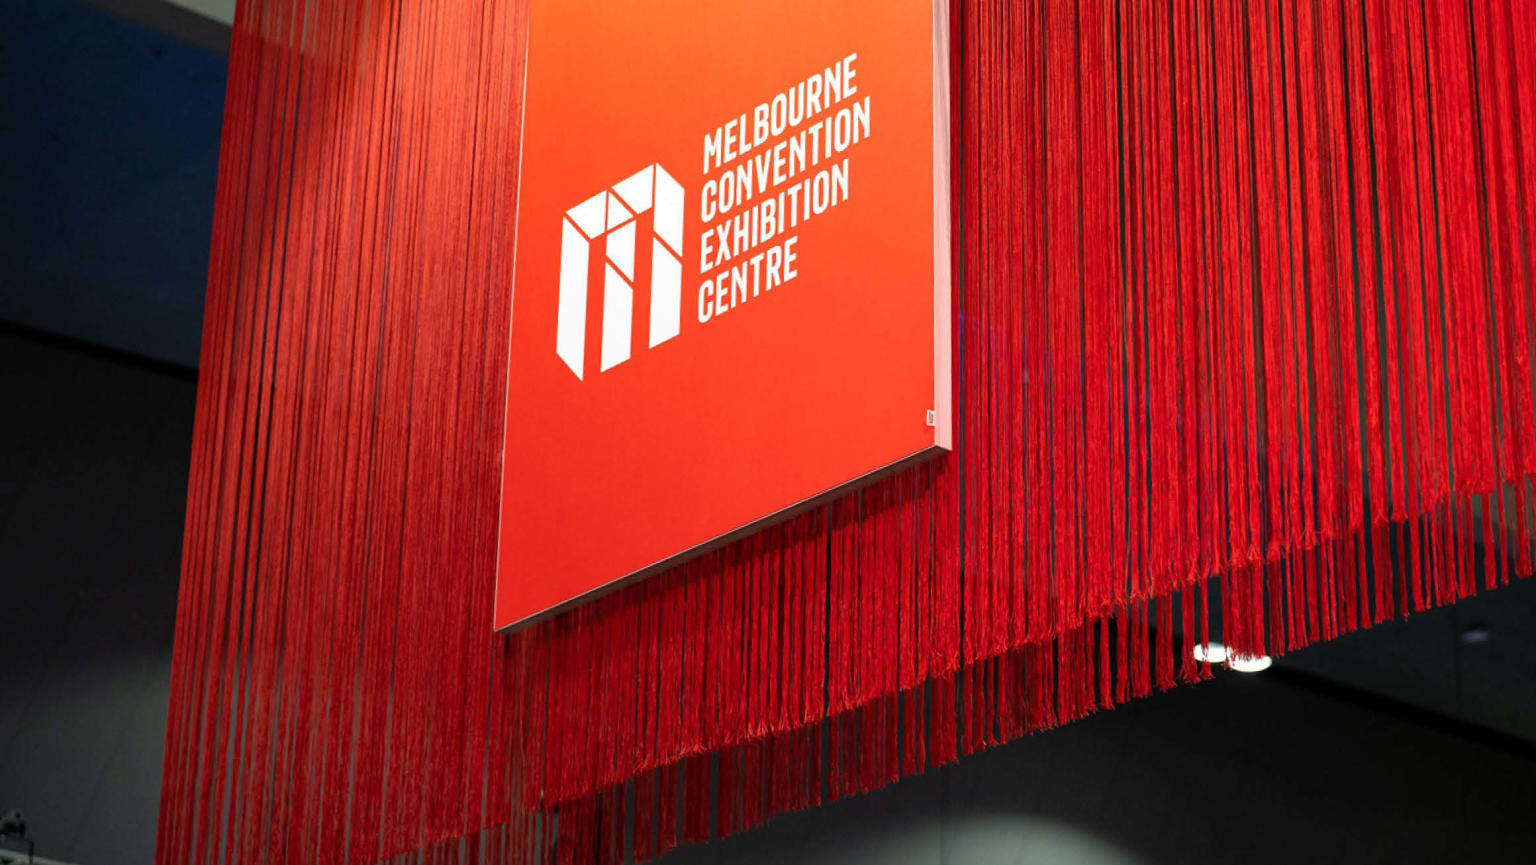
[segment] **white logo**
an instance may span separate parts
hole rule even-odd
[[[600,371],[608,370],[630,358],[634,309],[636,217],[654,208],[650,285],[649,347],[654,347],[678,335],[680,326],[684,189],[659,165],[653,164],[567,211],[563,220],[556,353],[578,378],[582,378],[588,314],[588,267],[591,243],[603,237],[605,245]]]

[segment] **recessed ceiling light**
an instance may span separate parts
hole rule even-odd
[[[1227,662],[1228,652],[1224,645],[1219,642],[1214,641],[1207,643],[1201,643],[1194,646],[1192,654],[1194,659],[1199,662],[1213,664],[1221,664]]]
[[[1491,633],[1485,626],[1474,624],[1466,627],[1462,633],[1461,638],[1464,643],[1471,645],[1480,645],[1488,642],[1491,637]]]
[[[1228,657],[1228,667],[1234,671],[1246,673],[1254,673],[1266,670],[1272,666],[1272,659],[1269,655],[1248,656],[1233,654]]]

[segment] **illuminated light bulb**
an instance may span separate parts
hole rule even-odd
[[[1221,664],[1227,661],[1228,654],[1224,644],[1213,641],[1195,645],[1192,653],[1195,660],[1199,662],[1213,664]]]
[[[1261,672],[1270,668],[1273,662],[1271,657],[1267,655],[1249,656],[1232,654],[1228,658],[1228,667],[1235,671],[1245,673],[1254,673]]]

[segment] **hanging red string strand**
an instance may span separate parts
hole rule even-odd
[[[754,826],[777,813],[856,793],[1211,671],[1191,656],[1195,644],[1219,638],[1238,654],[1277,654],[1529,575],[1536,560],[1536,269],[1536,15],[1520,0],[1421,3],[1266,0],[1245,4],[1111,0],[954,1],[950,7],[956,450],[512,636],[491,633],[491,606],[506,361],[526,10],[523,1],[324,4],[303,0],[245,0],[233,28],[165,753],[159,860],[165,864],[268,861],[375,862],[616,862]]]

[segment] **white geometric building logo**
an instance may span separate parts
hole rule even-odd
[[[636,274],[637,217],[652,210],[649,329],[648,346],[654,347],[678,335],[680,324],[684,193],[681,185],[656,163],[568,210],[563,218],[556,353],[579,379],[583,377],[589,300],[588,272],[591,243],[604,239],[600,371],[608,370],[630,358],[633,333]]]

